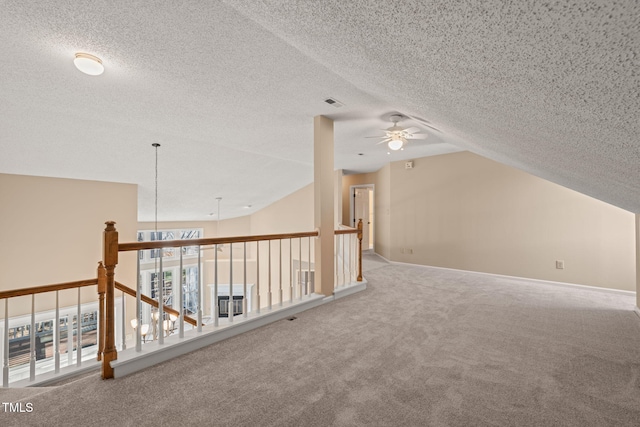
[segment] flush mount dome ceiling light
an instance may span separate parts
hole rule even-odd
[[[78,70],[88,75],[96,76],[101,75],[104,71],[104,67],[102,63],[101,59],[93,55],[85,53],[76,53],[75,55],[74,64]]]

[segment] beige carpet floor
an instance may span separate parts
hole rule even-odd
[[[633,312],[634,296],[473,273],[387,263],[371,254],[364,258],[368,290],[296,315],[298,319],[280,321],[118,380],[101,381],[96,373],[59,386],[28,390],[0,390],[0,401],[32,403],[32,413],[12,414],[0,412],[0,426],[137,426],[141,425],[226,426],[640,426],[640,318]]]

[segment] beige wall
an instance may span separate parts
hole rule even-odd
[[[375,221],[375,242],[374,244],[375,252],[388,259],[391,259],[392,237],[392,198],[391,165],[387,164],[378,171],[375,183],[374,207],[375,211],[374,215]]]
[[[338,228],[339,225],[344,223],[342,215],[343,213],[342,190],[343,184],[343,170],[335,170],[334,173],[334,228]],[[348,217],[347,219],[344,221],[348,221]]]
[[[0,222],[2,229],[2,244],[0,250],[1,269],[3,273],[0,289],[11,289],[86,279],[96,277],[96,268],[102,257],[102,234],[107,220],[115,220],[121,241],[132,241],[136,239],[137,219],[137,185],[4,174],[0,174]],[[117,277],[131,280],[135,279],[135,255],[122,255],[116,271]],[[36,310],[42,311],[53,307],[53,298],[49,293],[36,297]],[[62,306],[77,303],[77,290],[61,291]],[[26,312],[20,306],[29,304],[11,304],[10,315],[15,316]],[[95,290],[85,289],[82,298],[87,301],[96,299]]]
[[[636,306],[640,308],[640,214],[636,214],[635,217],[636,222],[635,224],[636,256],[636,291],[637,289],[636,296]]]
[[[251,224],[250,226],[251,234],[275,234],[280,233],[314,231],[313,215],[314,211],[314,193],[313,184],[309,184],[301,189],[266,207],[251,215]]]
[[[467,152],[462,152],[418,159],[414,160],[414,168],[406,170],[404,161],[392,163],[376,173],[376,252],[391,260],[412,263],[628,290],[636,290],[634,214],[509,167]],[[556,260],[564,261],[565,269],[556,269]]]

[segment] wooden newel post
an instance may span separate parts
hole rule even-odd
[[[363,220],[359,219],[357,226],[358,234],[357,232],[358,244],[358,272],[357,281],[359,282],[363,281],[362,272],[362,250],[363,228]]]
[[[104,320],[105,316],[105,303],[106,281],[106,270],[102,262],[100,262],[97,271],[98,286],[99,308],[98,328],[99,332],[98,339],[98,346],[97,359],[98,361],[102,360],[102,354],[104,351],[104,330],[105,324]]]
[[[115,346],[115,327],[114,323],[115,319],[115,268],[118,262],[118,233],[116,230],[114,221],[107,221],[105,229],[103,233],[103,260],[105,268],[105,295],[104,326],[103,330],[104,338],[104,347],[102,357],[102,378],[105,379],[113,378],[113,370],[109,362],[117,359],[117,352]]]

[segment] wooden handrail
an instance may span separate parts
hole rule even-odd
[[[115,288],[131,296],[136,297],[136,291],[119,282],[115,281]],[[142,301],[151,305],[157,309],[159,305],[157,301],[145,295],[141,294],[141,299]],[[163,310],[168,313],[177,316],[181,315],[178,311],[163,304]],[[184,316],[184,320],[188,323],[194,326],[197,326],[197,321],[189,316]]]
[[[117,246],[119,251],[130,251],[176,247],[203,246],[208,245],[236,243],[271,240],[277,240],[293,238],[312,237],[319,236],[316,230],[311,232],[305,232],[263,235],[243,236],[212,238],[173,240],[145,242],[139,242],[121,243]]]
[[[91,279],[88,279],[77,281],[54,284],[18,289],[4,291],[0,291],[0,299],[16,297],[48,292],[70,289],[81,287],[96,285],[99,283],[96,277]]]
[[[350,228],[346,229],[340,229],[334,230],[334,234],[336,235],[351,234],[356,234],[359,232],[358,229],[354,228]]]

